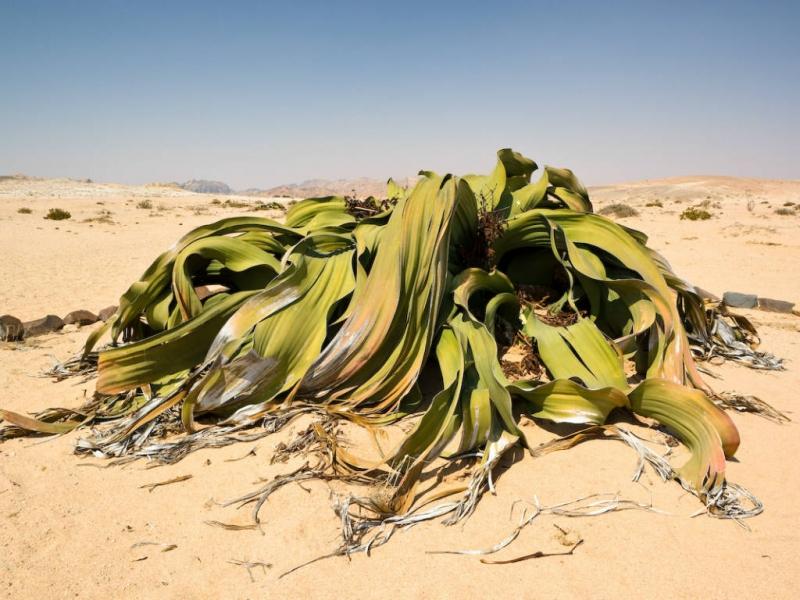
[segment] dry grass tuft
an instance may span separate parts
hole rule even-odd
[[[114,215],[110,210],[104,209],[97,211],[97,216],[92,218],[84,219],[83,222],[87,223],[114,224],[115,223],[112,217]]]
[[[606,216],[612,216],[618,218],[634,217],[639,215],[638,211],[629,205],[621,203],[614,203],[599,210],[598,214]]]

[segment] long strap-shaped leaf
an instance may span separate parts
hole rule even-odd
[[[536,340],[540,357],[551,374],[556,379],[578,378],[587,388],[594,389],[612,387],[624,391],[629,389],[623,368],[622,357],[600,331],[592,320],[581,317],[575,324],[567,326],[551,326],[544,323],[529,309],[523,313],[525,323],[522,330],[526,335]]]
[[[518,248],[545,245],[545,235],[549,241],[552,226],[556,226],[563,231],[568,241],[567,247],[571,263],[580,271],[590,277],[597,277],[597,271],[577,253],[570,250],[582,246],[595,247],[612,256],[628,269],[640,275],[650,298],[658,305],[658,312],[663,320],[661,324],[662,335],[651,336],[651,343],[657,345],[651,355],[648,377],[665,377],[677,383],[683,383],[687,376],[695,386],[706,388],[696,371],[674,298],[674,293],[666,282],[658,266],[636,238],[609,220],[592,214],[582,214],[564,210],[532,210],[509,221],[508,229],[496,245],[498,261],[508,252]]]
[[[211,236],[222,236],[253,231],[266,231],[296,242],[302,236],[292,229],[273,220],[259,217],[235,217],[218,221],[209,225],[196,228],[184,236],[168,250],[160,255],[146,270],[140,278],[121,296],[119,310],[111,321],[111,335],[114,340],[118,339],[124,329],[137,319],[149,305],[161,296],[164,290],[169,288],[172,266],[177,255],[188,245],[198,240]],[[90,351],[92,347],[87,347],[86,352]]]
[[[355,225],[355,219],[347,210],[347,204],[344,198],[336,196],[305,199],[293,205],[286,214],[286,225],[304,232],[311,232],[318,231],[328,228],[336,228],[346,225]]]
[[[244,301],[256,293],[252,291],[233,294],[193,319],[174,328],[139,342],[101,352],[99,356],[97,390],[107,394],[120,392],[153,382],[166,376],[195,366],[201,362],[219,329]]]
[[[320,351],[326,336],[328,321],[333,305],[353,291],[354,281],[352,270],[353,253],[351,248],[323,257],[308,256],[297,260],[304,260],[307,283],[296,301],[258,322],[253,331],[253,351],[262,358],[265,367],[252,382],[249,388],[240,388],[235,385],[230,391],[223,386],[200,394],[197,404],[198,409],[204,411],[213,410],[236,398],[240,405],[244,399],[248,403],[231,418],[234,422],[252,418],[265,412],[269,404],[278,394],[290,390],[304,375]],[[235,367],[238,360],[246,359],[246,355],[221,367],[221,371]],[[259,310],[256,305],[247,310]]]
[[[189,264],[194,257],[201,257],[207,261],[216,260],[230,270],[239,272],[258,267],[269,269],[276,274],[280,269],[280,262],[273,256],[251,244],[236,238],[215,236],[200,239],[188,244],[176,257],[172,271],[172,289],[184,319],[189,319],[199,314],[202,310],[202,305],[195,291]]]
[[[519,381],[509,385],[509,392],[531,402],[530,416],[559,423],[592,424],[599,425],[604,423],[613,409],[626,407],[629,403],[626,395],[618,389],[612,387],[590,390],[568,379],[560,379],[544,384],[533,381]]]
[[[299,396],[346,400],[352,406],[373,405],[370,410],[382,412],[395,405],[413,386],[433,340],[434,330],[445,287],[450,222],[455,202],[455,182],[450,178],[427,177],[419,182],[408,198],[397,205],[383,235],[383,241],[362,292],[357,295],[359,304],[352,306],[349,317],[309,370],[298,392]]]
[[[701,496],[718,491],[725,479],[725,458],[733,456],[739,444],[739,434],[730,418],[710,401],[702,392],[684,387],[662,379],[648,379],[641,383],[629,396],[631,407],[634,412],[657,420],[675,432],[691,451],[691,457],[678,471],[681,481],[687,488]]]

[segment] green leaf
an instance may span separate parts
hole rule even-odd
[[[739,444],[739,435],[729,417],[718,408],[699,390],[693,390],[662,379],[648,379],[640,384],[629,396],[631,407],[636,414],[655,419],[675,432],[691,451],[691,458],[677,471],[682,483],[690,490],[701,495],[717,492],[725,481],[725,456],[733,456]]]
[[[195,366],[201,362],[216,334],[225,322],[247,298],[253,296],[256,292],[250,291],[233,294],[209,310],[171,330],[165,331],[140,342],[104,351],[99,354],[97,389],[103,393],[110,394],[128,390]]]
[[[558,423],[592,424],[599,425],[604,423],[613,409],[628,407],[627,396],[617,388],[611,387],[590,390],[568,379],[558,379],[545,384],[530,381],[518,381],[509,386],[510,394],[524,398],[532,404],[529,414],[533,417],[552,421]]]
[[[485,205],[487,210],[495,210],[501,203],[506,187],[506,183],[507,179],[505,167],[502,161],[498,159],[496,166],[492,174],[487,176],[481,175],[465,175],[463,178],[468,184],[480,204]]]
[[[606,339],[591,319],[581,318],[574,324],[565,327],[545,325],[531,310],[524,310],[523,315],[523,333],[536,340],[540,356],[548,370],[555,379],[562,379],[576,378],[588,388],[593,389],[612,387],[623,391],[627,390],[628,386],[623,367],[622,356],[610,341]]]

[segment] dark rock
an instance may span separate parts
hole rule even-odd
[[[55,315],[47,315],[46,317],[23,323],[24,329],[24,336],[25,338],[37,336],[58,331],[64,327],[64,323],[62,319]]]
[[[17,341],[23,339],[24,331],[23,323],[16,317],[9,315],[2,315],[0,318],[0,341]]]
[[[99,320],[98,316],[88,310],[80,309],[81,310],[76,310],[69,313],[64,317],[63,321],[65,325],[77,324],[79,327],[89,325],[95,323]]]
[[[758,308],[765,311],[792,314],[795,306],[794,303],[786,301],[758,297]]]
[[[105,322],[109,320],[117,311],[118,307],[114,305],[111,305],[99,311],[98,316],[101,321]]]
[[[723,296],[723,303],[729,307],[740,308],[755,308],[758,303],[758,298],[756,295],[733,292],[725,292]]]

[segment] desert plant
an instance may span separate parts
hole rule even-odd
[[[775,213],[782,216],[788,216],[797,214],[797,212],[794,208],[790,208],[782,207],[775,210]]]
[[[253,208],[253,205],[248,202],[244,201],[227,199],[221,204],[225,207],[234,208]]]
[[[689,220],[693,221],[700,220],[708,220],[712,216],[710,212],[702,208],[695,207],[691,207],[686,209],[681,213],[680,218],[682,220]]]
[[[110,210],[102,209],[98,211],[95,217],[84,219],[83,222],[88,223],[114,224],[113,214]]]
[[[107,423],[79,443],[79,452],[174,462],[193,450],[268,435],[303,413],[319,417],[296,441],[280,449],[281,457],[313,453],[319,459],[242,499],[260,506],[275,489],[291,481],[316,477],[379,486],[381,493],[349,499],[338,507],[347,531],[342,553],[367,549],[391,537],[385,533],[365,538],[373,528],[392,528],[448,514],[451,523],[470,515],[501,456],[514,446],[532,449],[520,424],[520,416],[590,427],[579,435],[561,439],[547,449],[565,448],[590,437],[610,437],[630,444],[666,478],[675,478],[715,515],[741,517],[758,513],[760,506],[744,507],[745,491],[725,481],[725,464],[738,448],[739,435],[731,419],[711,399],[714,395],[697,370],[689,342],[704,356],[727,350],[726,340],[714,337],[721,314],[647,246],[645,235],[594,214],[587,191],[570,170],[545,167],[539,180],[531,181],[537,163],[505,148],[490,175],[444,176],[426,171],[412,190],[389,181],[386,199],[361,201],[340,197],[305,199],[291,206],[283,223],[254,216],[227,218],[189,232],[154,262],[120,299],[118,312],[88,339],[84,356],[59,367],[59,374],[97,369],[96,397],[79,411],[50,410],[31,418],[0,410],[0,417],[12,422],[0,439],[28,431],[60,433],[96,420]],[[607,419],[626,410],[665,425],[687,445],[691,459],[676,469]],[[339,423],[375,429],[415,415],[417,425],[389,454],[372,460],[341,444]],[[454,457],[478,461],[459,498],[417,511],[430,497],[418,495],[417,483]],[[741,334],[730,356],[753,357]],[[186,433],[171,442],[153,439],[180,428]],[[107,332],[115,345],[92,351]],[[356,518],[347,507],[359,505],[369,516]],[[725,331],[741,332],[738,321],[729,322]]]
[[[286,211],[288,207],[284,204],[276,201],[271,201],[266,203],[262,202],[256,204],[255,209],[259,211],[264,210],[275,210]]]
[[[663,203],[659,200],[649,201],[645,206],[648,207],[657,207],[661,208],[663,207]]]
[[[147,210],[152,209],[153,205],[151,200],[149,199],[145,199],[140,201],[136,204],[136,208],[141,209],[145,209]]]
[[[17,213],[22,214],[31,214],[33,210],[27,207],[22,207],[17,210]]]
[[[638,211],[629,205],[622,203],[615,203],[599,209],[598,214],[606,216],[613,216],[619,218],[623,218],[637,216],[639,215]]]
[[[58,208],[50,208],[44,218],[51,220],[65,220],[71,218],[71,213],[65,210]]]

